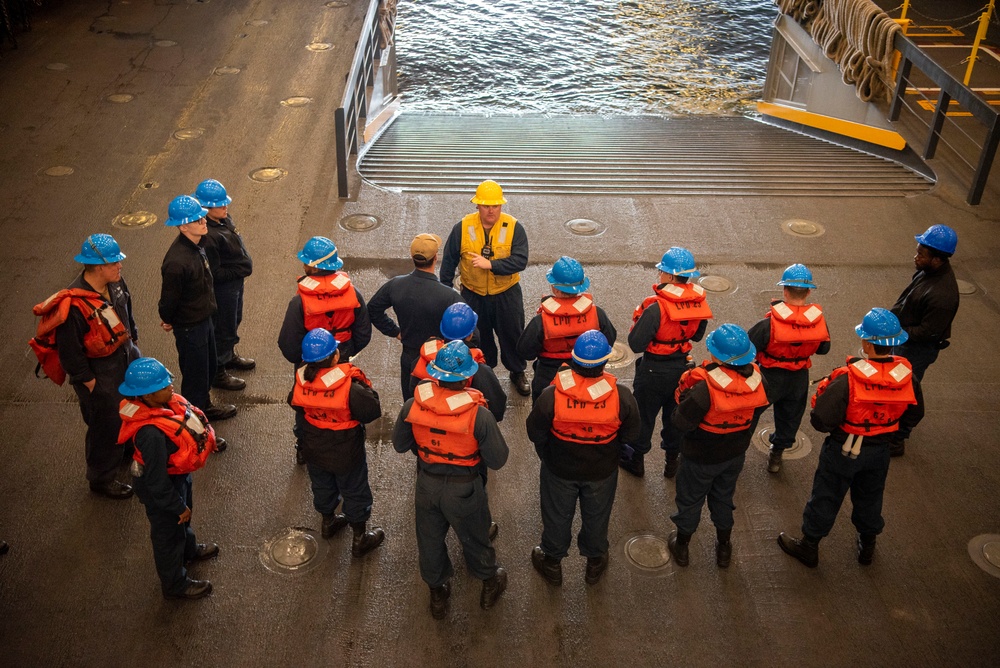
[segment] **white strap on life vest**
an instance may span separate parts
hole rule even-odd
[[[299,281],[300,285],[311,291],[320,285],[320,282],[315,279],[311,277],[307,276]]]
[[[473,400],[468,392],[461,392],[450,396],[445,400],[451,410],[455,410],[472,402]]]
[[[501,226],[500,234],[498,239],[498,243],[502,244],[506,243],[507,233],[508,233],[508,229],[506,225]]]
[[[320,378],[327,388],[338,382],[345,377],[346,374],[338,367],[334,367]]]
[[[120,414],[129,418],[131,418],[140,410],[140,406],[132,402],[126,402],[120,409]]]
[[[783,302],[780,302],[772,305],[772,309],[782,320],[786,320],[793,314],[793,310],[789,306]]]
[[[541,304],[544,309],[550,313],[554,314],[559,308],[559,303],[552,297],[548,297],[543,300]]]
[[[683,288],[675,284],[667,284],[663,289],[663,291],[678,297],[683,296],[684,292]]]
[[[704,288],[699,284],[697,283],[690,283],[687,285],[690,285],[695,292],[700,295],[703,295],[705,292]]]
[[[877,369],[865,359],[861,359],[853,363],[853,366],[857,369],[864,375],[869,378],[878,373]]]
[[[595,383],[588,388],[587,388],[592,400],[595,401],[611,392],[612,388],[606,379],[602,378],[599,382]]]
[[[472,225],[470,225],[467,230],[470,240],[475,241],[477,240],[477,236],[475,227]]]
[[[340,289],[344,287],[349,281],[349,277],[342,273],[338,273],[331,283],[335,288]]]
[[[426,382],[417,385],[416,390],[420,397],[421,401],[428,401],[434,394],[434,383],[430,382]]]
[[[106,320],[111,328],[117,327],[121,322],[112,306],[106,304],[101,308],[100,312]]]
[[[714,379],[718,385],[724,389],[734,381],[721,367],[717,367],[708,372],[708,375]]]
[[[760,373],[755,370],[751,376],[746,379],[746,383],[749,388],[754,392],[760,384],[762,379]]]
[[[902,363],[898,363],[889,373],[897,382],[901,382],[911,374],[911,370]]]
[[[814,304],[802,314],[811,322],[815,322],[822,314],[822,310],[816,305]]]
[[[192,412],[185,423],[188,428],[194,433],[199,435],[205,433],[205,427],[197,416]]]
[[[568,368],[558,372],[559,383],[561,388],[566,389],[570,389],[576,385],[576,382],[571,369]]]
[[[573,307],[580,313],[585,312],[591,305],[593,301],[584,295],[580,297],[573,303]]]
[[[421,348],[421,352],[426,356],[430,356],[439,350],[439,341],[433,340],[433,339],[424,343]]]

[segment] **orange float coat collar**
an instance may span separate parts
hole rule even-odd
[[[762,367],[795,370],[811,368],[811,357],[818,349],[820,344],[830,339],[824,316],[820,307],[816,304],[792,305],[779,300],[773,303],[766,316],[770,319],[770,337],[768,345],[758,353],[757,361]]]
[[[646,298],[633,314],[633,323],[637,322],[645,310],[654,303],[659,304],[660,318],[660,325],[653,339],[647,347],[645,352],[663,355],[669,355],[678,352],[687,352],[691,350],[690,338],[696,333],[701,321],[711,319],[712,313],[706,301],[704,288],[695,283],[668,283],[653,286],[654,295]]]
[[[617,380],[613,375],[606,373],[594,378],[583,377],[573,372],[568,366],[564,366],[557,373],[553,383],[555,387],[554,410],[551,433],[561,440],[583,444],[606,444],[614,440],[621,425]]]
[[[573,347],[579,335],[589,330],[596,330],[600,328],[597,311],[593,303],[593,297],[588,292],[568,297],[547,296],[542,301],[536,312],[541,316],[544,337],[540,356],[558,359],[570,359]]]
[[[820,383],[811,403],[815,407],[816,397],[823,393],[832,380],[846,373],[849,384],[849,397],[845,420],[840,429],[849,434],[867,436],[890,433],[898,430],[898,421],[909,405],[917,403],[912,383],[912,367],[904,357],[893,356],[883,361],[849,357],[847,366],[836,369]]]
[[[418,447],[418,457],[427,464],[446,464],[472,467],[480,462],[478,442],[474,433],[478,407],[488,405],[482,394],[476,389],[452,390],[445,389],[433,382],[424,382],[417,385],[412,405],[406,419],[411,425],[414,437]]]
[[[353,379],[358,379],[370,387],[370,383],[362,371],[349,363],[342,363],[332,367],[320,370],[311,382],[305,380],[306,367],[300,367],[296,372],[296,378],[292,398],[292,405],[304,408],[304,418],[311,424],[319,428],[333,430],[345,430],[358,426],[360,422],[352,418],[349,406],[350,391]]]
[[[119,413],[122,420],[118,443],[123,444],[132,440],[141,428],[148,425],[154,426],[164,433],[170,441],[177,446],[177,451],[170,455],[167,464],[167,473],[171,475],[185,475],[203,467],[208,457],[216,448],[216,435],[201,410],[190,403],[180,395],[175,392],[165,408],[152,408],[140,400],[125,399],[121,402]],[[133,458],[140,466],[144,464],[139,448],[135,448]]]
[[[350,340],[352,336],[351,327],[355,321],[354,312],[360,305],[349,277],[345,272],[338,272],[326,275],[303,276],[298,279],[298,292],[302,300],[304,315],[304,323],[306,330],[321,328],[331,332],[339,343]]]
[[[735,370],[706,361],[702,366],[689,370],[682,375],[675,394],[675,400],[679,402],[683,393],[701,381],[706,381],[710,396],[711,406],[698,427],[707,432],[719,434],[726,434],[745,430],[751,426],[756,408],[769,404],[763,385],[759,368],[755,364],[751,377],[745,377]]]

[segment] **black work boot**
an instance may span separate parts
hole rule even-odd
[[[666,457],[663,476],[667,478],[673,478],[676,474],[679,468],[679,456],[676,454],[667,454]]]
[[[688,544],[692,535],[679,533],[678,531],[673,531],[668,538],[668,548],[675,561],[678,566],[685,567],[689,565],[689,555]]]
[[[233,391],[239,391],[245,389],[246,383],[244,380],[231,375],[223,368],[217,373],[212,382],[211,386],[215,388]]]
[[[619,465],[621,469],[634,476],[640,478],[644,476],[644,454],[633,453],[630,458],[619,458]]]
[[[862,565],[871,565],[873,561],[877,536],[872,534],[859,534],[857,539],[858,555],[857,554],[858,563]]]
[[[493,607],[506,588],[508,580],[506,570],[499,566],[494,576],[483,581],[480,600],[480,605],[482,609],[487,610]]]
[[[446,581],[442,586],[430,588],[430,609],[433,618],[437,620],[443,619],[447,616],[449,609],[450,587],[450,581]]]
[[[731,530],[725,530],[717,529],[716,556],[718,568],[726,568],[730,565],[732,553]]]
[[[776,449],[772,446],[769,451],[769,455],[767,467],[768,472],[774,474],[780,472],[782,464],[783,450],[779,449]]]
[[[819,539],[813,539],[805,536],[801,539],[794,538],[783,532],[779,534],[777,541],[780,547],[784,552],[795,558],[808,567],[815,568],[818,564],[818,547]]]
[[[532,551],[531,556],[532,563],[536,571],[550,584],[554,586],[560,586],[562,582],[561,560],[557,558],[546,555],[540,546],[536,546]]]
[[[331,513],[323,515],[321,530],[321,534],[322,538],[327,539],[333,536],[346,526],[348,522],[344,514]]]
[[[359,558],[381,545],[385,537],[384,531],[380,528],[376,527],[371,530],[367,530],[367,522],[350,522],[354,534],[352,545],[352,554],[355,558]]]
[[[585,580],[587,584],[594,585],[600,580],[607,568],[609,563],[609,555],[606,553],[597,557],[588,557],[587,560],[585,575]]]

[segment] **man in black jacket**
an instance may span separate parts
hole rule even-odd
[[[410,253],[415,269],[409,274],[392,278],[379,288],[368,303],[368,313],[372,325],[386,336],[399,339],[403,345],[400,360],[400,385],[402,397],[408,398],[411,371],[419,357],[419,348],[430,338],[438,335],[440,321],[446,309],[454,303],[463,301],[459,293],[438,281],[435,271],[441,240],[437,235],[423,233],[416,236],[411,243]],[[386,315],[386,310],[391,307],[394,311],[399,325]]]
[[[918,245],[914,261],[916,272],[891,309],[908,335],[907,343],[894,347],[894,354],[904,357],[912,364],[914,378],[920,383],[928,367],[937,359],[939,351],[950,345],[951,326],[959,306],[959,294],[956,279],[949,260],[957,248],[957,234],[950,227],[938,224],[932,226],[921,235],[915,237]],[[890,455],[899,457],[905,453],[905,443],[910,434],[910,426],[903,425],[890,439]]]
[[[617,486],[619,450],[623,442],[635,441],[641,428],[638,407],[630,391],[603,370],[613,350],[601,331],[590,330],[580,334],[575,341],[571,359],[556,372],[554,382],[542,391],[527,419],[527,432],[541,461],[540,476],[540,501],[543,526],[541,544],[533,549],[531,557],[534,568],[552,585],[559,586],[562,581],[561,559],[568,555],[573,520],[579,498],[581,527],[577,542],[580,554],[587,559],[585,582],[596,585],[609,563],[608,527]]]
[[[194,196],[207,211],[206,221],[208,229],[205,248],[214,282],[214,289],[218,310],[212,320],[215,329],[218,366],[212,387],[229,390],[243,390],[246,382],[229,374],[228,369],[249,370],[255,369],[255,360],[237,355],[233,349],[239,341],[238,330],[243,314],[244,281],[252,272],[252,262],[243,241],[228,213],[228,205],[233,201],[221,183],[211,178],[199,183]]]
[[[205,238],[207,234],[206,211],[193,197],[183,195],[174,199],[169,206],[166,226],[178,228],[180,233],[168,250],[161,266],[162,285],[158,308],[162,329],[173,332],[178,353],[178,363],[182,376],[182,393],[189,401],[203,410],[210,421],[216,421],[230,418],[236,415],[236,407],[230,404],[212,405],[210,397],[210,387],[218,368],[217,351],[212,318],[217,310],[213,279],[205,249]]]

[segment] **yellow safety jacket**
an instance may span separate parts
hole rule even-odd
[[[475,293],[483,295],[501,294],[519,281],[519,273],[508,275],[496,275],[489,270],[478,269],[473,266],[470,253],[482,254],[482,249],[487,245],[492,248],[491,260],[505,259],[511,255],[514,231],[518,220],[503,212],[496,224],[486,233],[481,223],[479,212],[466,215],[461,221],[462,231],[461,252],[459,266],[462,285]]]

